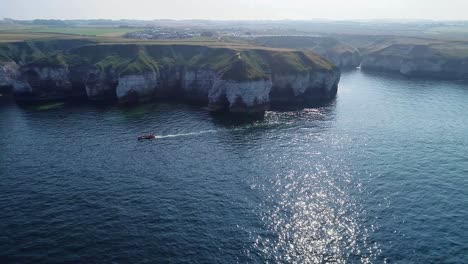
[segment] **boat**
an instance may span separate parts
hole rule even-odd
[[[145,140],[149,140],[156,139],[156,136],[151,134],[152,135],[145,135],[138,137],[138,141]]]

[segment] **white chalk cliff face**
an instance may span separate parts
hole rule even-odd
[[[116,94],[118,99],[120,103],[133,103],[149,101],[153,98],[156,91],[156,87],[158,86],[157,77],[154,72],[146,72],[148,73],[130,75],[124,76],[119,77],[118,84],[116,90]]]
[[[31,69],[38,75],[39,80],[48,80],[53,82],[58,86],[56,87],[61,87],[66,88],[70,86],[69,73],[69,72],[68,68],[64,67],[35,67]]]
[[[321,100],[334,98],[340,75],[339,71],[329,72],[309,72],[298,74],[275,74],[271,79],[244,81],[224,80],[214,71],[203,69],[197,70],[187,70],[170,78],[171,82],[176,82],[172,79],[180,76],[181,94],[184,98],[208,102],[209,110],[214,111],[226,110],[236,113],[262,112],[269,109],[271,101],[284,104],[302,102],[311,99]],[[162,87],[159,74],[145,73],[120,77],[116,91],[117,97],[121,103],[132,103],[150,100],[154,97],[163,97],[167,95],[167,87]],[[276,92],[280,96],[274,96]]]
[[[23,96],[33,96],[37,99],[60,99],[65,98],[71,94],[72,94],[72,84],[70,80],[70,73],[67,67],[30,67],[32,68],[23,69],[19,78],[13,81],[14,93]]]
[[[458,60],[454,61],[446,59],[438,58],[427,59],[423,58],[410,58],[404,59],[396,57],[384,56],[367,56],[362,63],[362,68],[371,70],[386,71],[399,73],[408,76],[417,76],[452,79],[466,79],[468,76],[468,60]]]
[[[460,58],[451,58],[446,56],[442,56],[428,46],[424,45],[408,45],[396,44],[387,48],[370,54],[365,57],[362,62],[362,68],[371,70],[388,71],[399,73],[408,76],[418,76],[442,78],[453,79],[464,79],[468,77],[468,59]]]
[[[401,67],[403,62],[403,59],[399,57],[387,57],[375,55],[369,55],[364,58],[362,62],[361,67],[364,69],[378,70],[385,71],[400,72]]]
[[[294,96],[299,96],[303,94],[304,94],[305,90],[311,86],[310,79],[310,73],[307,73],[303,74],[274,74],[273,79],[274,83],[278,90],[284,90],[290,88],[293,93]]]
[[[324,58],[331,62],[335,65],[341,68],[354,68],[358,67],[361,63],[361,56],[359,52],[348,52],[340,53],[332,52],[327,50],[323,51],[317,50],[313,50],[316,52]]]
[[[336,65],[341,68],[355,68],[361,65],[361,55],[357,52],[354,53],[345,53],[338,57],[335,61],[336,61]]]
[[[0,87],[4,87],[8,86],[11,87],[13,86],[13,82],[19,77],[19,67],[16,63],[12,62],[8,62],[6,63],[0,64]]]
[[[409,60],[407,61],[402,61],[402,63],[399,70],[401,74],[406,75],[412,75],[415,73],[419,72],[434,73],[438,73],[443,71],[443,64],[446,63],[442,60]]]
[[[117,83],[117,79],[113,73],[107,73],[98,69],[94,69],[89,72],[86,77],[85,83],[85,87],[87,96],[90,100],[104,100],[115,97],[115,83]]]
[[[111,97],[116,98],[122,104],[144,102],[159,97],[170,97],[187,99],[207,103],[211,111],[229,111],[235,113],[260,113],[269,109],[271,104],[293,104],[316,99],[332,99],[335,95],[340,76],[340,72],[336,70],[328,71],[307,72],[292,74],[276,73],[265,79],[239,81],[223,79],[221,75],[215,71],[207,69],[192,69],[180,68],[156,73],[152,71],[116,77],[112,72],[105,72],[95,69],[90,71],[82,77],[83,86],[89,99],[96,100],[107,100]],[[49,98],[54,99],[66,96],[72,89],[68,68],[33,67],[22,69],[22,77],[12,83],[17,93],[36,95],[40,98]]]
[[[272,91],[270,94],[270,102],[276,105],[282,105],[290,103],[305,103],[309,101],[324,100],[332,99],[336,94],[338,84],[340,80],[340,74],[337,70],[332,72],[310,72],[298,74],[277,74],[273,75],[273,86]]]
[[[216,79],[209,93],[209,108],[213,111],[221,110],[223,104],[227,102],[229,111],[234,113],[253,112],[262,112],[268,110],[269,106],[269,96],[272,86],[272,80],[243,81],[241,82],[237,81]]]
[[[198,101],[207,101],[209,96],[210,91],[214,85],[214,82],[218,80],[219,78],[218,74],[214,71],[206,69],[200,69],[196,70],[185,70],[182,75],[182,80],[181,84],[184,94],[190,99]]]
[[[325,72],[309,72],[297,74],[274,74],[271,79],[263,80],[242,81],[222,80],[214,71],[200,71],[194,72],[189,72],[184,75],[184,89],[188,94],[197,92],[208,96],[209,109],[213,111],[217,111],[227,108],[231,112],[255,112],[268,110],[271,102],[283,104],[302,102],[309,100],[317,100],[330,99],[335,96],[340,77],[339,71]]]

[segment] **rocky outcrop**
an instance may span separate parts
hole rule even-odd
[[[156,73],[152,72],[145,72],[147,73],[136,74],[124,76],[119,77],[118,84],[116,89],[116,93],[119,103],[125,104],[129,104],[148,101],[154,98],[154,94],[155,94],[158,83]]]
[[[365,57],[362,63],[362,69],[367,70],[375,70],[399,73],[406,76],[411,76],[446,79],[468,79],[468,58],[444,56],[427,45],[413,45],[395,44],[381,50],[371,53]]]
[[[233,113],[243,113],[264,112],[269,109],[269,95],[273,85],[271,80],[241,81],[225,80],[217,79],[209,91],[209,109],[212,111],[217,111],[227,109]]]
[[[15,62],[8,62],[4,63],[0,63],[0,86],[7,86],[11,85],[12,81],[16,79],[18,77],[19,73],[18,71],[19,67]]]
[[[316,52],[331,62],[335,65],[343,69],[348,69],[355,68],[359,66],[360,66],[362,58],[361,57],[360,53],[356,50],[352,52],[348,51],[342,53],[332,52]]]
[[[19,67],[16,63],[12,62],[6,62],[4,63],[0,63],[0,94],[10,94],[13,90],[13,84],[18,77],[19,75]]]
[[[183,98],[199,102],[207,102],[210,111],[228,111],[234,113],[248,113],[263,112],[269,109],[271,105],[277,106],[291,104],[300,104],[307,101],[322,100],[328,100],[335,97],[340,76],[339,71],[321,72],[309,72],[297,74],[275,74],[266,79],[245,81],[223,80],[221,75],[215,71],[199,69],[200,70],[187,70],[172,77],[163,82],[159,74],[151,72],[121,76],[114,81],[112,75],[96,71],[91,71],[84,81],[88,97],[92,100],[107,100],[113,96],[118,99],[119,103],[128,104],[148,101],[160,97],[170,97],[179,95]],[[37,99],[65,99],[71,88],[67,69],[37,68],[31,68],[23,71],[23,77],[13,83],[16,94],[22,99],[29,99],[33,97]],[[169,81],[174,85],[181,84],[172,94],[168,93],[168,87],[163,85]]]
[[[399,73],[403,63],[404,58],[398,57],[386,56],[382,56],[374,54],[370,54],[363,59],[361,66],[362,69],[367,70],[384,71],[397,72]]]
[[[28,66],[20,68],[20,76],[13,83],[14,93],[16,98],[22,100],[31,100],[35,101],[48,100],[58,100],[70,97],[73,93],[72,84],[70,80],[70,73],[67,67],[50,67]]]
[[[320,72],[322,73],[311,72],[303,74],[278,74],[273,76],[273,88],[270,94],[270,101],[273,106],[282,106],[290,104],[292,101],[295,104],[303,104],[309,102],[316,102],[322,100],[329,100],[336,96],[339,80],[340,82],[340,73],[336,70],[331,72]]]
[[[216,82],[209,94],[210,104],[209,102],[210,109],[218,110],[227,104],[230,112],[236,113],[266,111],[272,106],[277,107],[296,105],[302,105],[308,102],[314,102],[333,99],[336,95],[340,76],[339,70],[328,73],[318,73],[312,72],[297,74],[275,74],[270,79],[257,81],[247,82],[224,81],[220,80]]]
[[[115,72],[108,72],[98,69],[94,69],[89,71],[86,75],[84,83],[85,83],[85,88],[88,99],[94,101],[103,101],[114,100],[116,97],[116,89],[118,82]]]
[[[327,100],[335,97],[340,76],[339,71],[328,73],[280,74],[275,75],[265,80],[241,81],[223,80],[221,76],[214,71],[198,69],[200,70],[188,70],[179,74],[180,80],[174,80],[175,83],[181,83],[181,87],[171,95],[175,96],[179,94],[182,98],[198,102],[207,102],[210,111],[228,111],[234,113],[244,113],[263,112],[269,109],[271,105],[278,106],[290,104],[300,104],[308,101]],[[163,87],[159,75],[151,72],[137,75],[132,75],[120,77],[115,92],[120,103],[134,103],[148,101],[154,98],[168,97],[167,88]]]
[[[219,74],[215,71],[207,69],[185,69],[181,75],[182,76],[181,83],[183,93],[182,93],[187,100],[195,102],[208,103],[213,96],[208,95],[212,89],[211,89],[219,79]]]

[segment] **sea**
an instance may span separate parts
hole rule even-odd
[[[0,263],[468,263],[468,82],[415,79],[394,75],[353,70],[343,73],[335,101],[306,108],[267,112],[262,120],[210,114],[203,106],[172,102],[156,102],[133,107],[105,106],[86,103],[59,103],[23,106],[3,101],[0,106]],[[137,137],[146,134],[157,135],[155,140],[138,141]]]

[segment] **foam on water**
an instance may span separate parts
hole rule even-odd
[[[208,131],[204,131],[185,133],[176,134],[162,135],[156,135],[155,138],[156,139],[176,138],[179,137],[197,136],[205,134],[216,133],[220,132],[216,130],[206,130]]]

